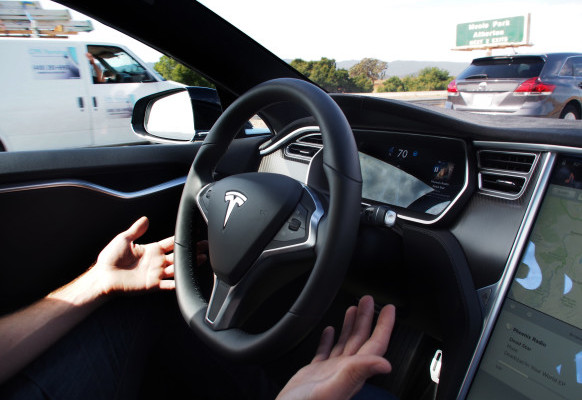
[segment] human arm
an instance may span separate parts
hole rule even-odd
[[[139,292],[158,289],[170,290],[175,287],[173,279],[173,256],[165,253],[173,251],[173,238],[168,238],[158,242],[142,245],[134,243],[148,229],[148,220],[143,216],[127,230],[119,234],[102,250],[94,266],[71,282],[24,309],[0,318],[0,383],[4,382],[37,357],[111,296],[116,293],[129,292]]]
[[[100,67],[96,62],[94,56],[89,52],[87,52],[86,55],[95,72],[95,80],[97,83],[101,83],[105,82],[105,78],[103,74],[103,72]]]
[[[334,330],[331,326],[324,329],[316,354],[311,363],[299,370],[289,381],[279,394],[277,400],[305,399],[316,400],[334,400],[349,399],[359,391],[367,379],[377,374],[389,373],[392,369],[390,364],[383,356],[387,349],[394,324],[395,316],[395,308],[391,305],[385,306],[381,311],[372,335],[370,336],[371,327],[374,314],[374,303],[372,297],[364,296],[360,301],[357,307],[350,307],[346,312],[340,336],[337,343],[333,346],[334,336]]]

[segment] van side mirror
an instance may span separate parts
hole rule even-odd
[[[222,113],[222,109],[219,98],[215,89],[200,87],[185,87],[156,93],[139,99],[134,106],[131,125],[135,133],[139,136],[155,142],[171,142],[175,143],[182,142],[189,142],[204,137]]]

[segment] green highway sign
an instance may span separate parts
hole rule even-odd
[[[529,15],[527,15],[474,22],[458,24],[457,28],[456,45],[458,49],[472,49],[515,46],[522,45],[529,45]]]

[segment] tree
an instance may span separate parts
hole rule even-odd
[[[382,79],[385,75],[385,71],[388,65],[387,62],[381,61],[377,59],[371,58],[364,58],[358,63],[350,68],[349,72],[351,77],[364,76],[371,80],[372,84],[377,80]]]
[[[428,67],[421,70],[418,74],[408,75],[401,79],[395,76],[391,77],[385,81],[377,91],[381,92],[420,91],[445,90],[448,84],[453,78],[448,71],[434,67]]]
[[[359,75],[359,76],[352,77],[351,79],[355,86],[359,90],[352,90],[352,92],[368,93],[373,92],[374,88],[374,84],[367,76],[363,75]]]
[[[212,83],[196,72],[181,64],[171,58],[163,55],[158,62],[154,65],[154,69],[164,77],[164,79],[178,82],[190,86],[215,87]]]
[[[382,85],[378,88],[378,92],[402,92],[406,91],[406,89],[404,83],[400,78],[396,76],[393,76],[388,79],[384,81]]]
[[[329,92],[338,92],[342,93],[349,92],[371,92],[373,89],[373,85],[369,84],[367,78],[363,80],[359,77],[352,78],[347,70],[343,69],[337,69],[335,60],[323,57],[320,61],[305,61],[301,59],[295,59],[289,64],[309,79],[317,84]]]
[[[417,80],[417,88],[413,90],[446,90],[448,83],[454,78],[450,76],[448,71],[434,67],[427,67],[419,72]]]

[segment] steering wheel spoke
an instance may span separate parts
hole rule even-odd
[[[206,313],[206,322],[211,326],[213,330],[221,330],[228,329],[233,327],[233,322],[237,315],[237,310],[240,299],[237,295],[236,285],[232,286],[222,280],[215,275],[214,278],[214,284],[211,297],[209,301]]]

